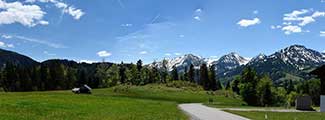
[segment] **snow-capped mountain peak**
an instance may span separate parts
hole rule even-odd
[[[271,57],[275,58],[279,58],[284,62],[292,65],[298,68],[298,69],[302,69],[307,68],[311,66],[318,65],[325,63],[325,56],[321,53],[317,51],[310,49],[307,48],[301,45],[292,45],[292,46],[285,48],[271,55]]]
[[[256,62],[259,62],[266,61],[267,56],[265,54],[261,53],[257,56],[256,56],[250,60],[249,64]]]
[[[221,62],[226,63],[233,64],[246,65],[249,61],[249,59],[247,59],[234,52],[231,53],[221,57],[218,61],[219,64]]]

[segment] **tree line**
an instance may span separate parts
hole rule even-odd
[[[179,72],[175,65],[171,71],[169,71],[166,59],[162,63],[162,67],[156,66],[144,66],[140,59],[136,64],[124,64],[122,61],[120,64],[104,63],[89,64],[83,63],[77,63],[73,61],[63,60],[49,60],[32,67],[24,67],[8,62],[0,70],[0,87],[5,91],[35,91],[58,90],[64,90],[82,86],[82,85],[86,84],[93,88],[103,88],[112,87],[120,84],[137,85],[144,85],[154,83],[164,84],[173,81],[186,81],[202,85],[205,90],[214,90],[222,89],[221,83],[217,79],[214,66],[209,67],[205,64],[201,65],[199,70],[194,68],[194,65],[190,65],[186,70]]]
[[[307,95],[311,96],[314,105],[318,106],[320,103],[320,80],[314,78],[307,80],[300,81],[292,79],[286,79],[283,83],[278,85],[274,85],[269,75],[265,74],[259,76],[254,69],[249,66],[242,71],[241,75],[237,76],[226,88],[231,89],[235,93],[241,96],[241,97],[248,105],[253,106],[290,106],[295,105],[295,101],[297,97],[303,95]]]

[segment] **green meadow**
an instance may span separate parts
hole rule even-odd
[[[139,87],[133,86],[118,86],[113,88],[101,89],[95,89],[91,95],[80,95],[74,94],[70,91],[30,92],[20,92],[0,93],[0,119],[11,120],[46,120],[50,119],[61,120],[65,119],[78,120],[86,120],[90,119],[103,120],[126,120],[124,119],[133,120],[131,119],[144,120],[152,119],[159,120],[164,120],[168,119],[173,120],[185,120],[189,118],[176,107],[181,103],[203,103],[207,104],[212,101],[215,106],[233,106],[242,104],[241,100],[236,99],[224,96],[222,92],[208,93],[201,90],[192,90],[184,88],[179,88],[167,87],[164,85],[148,85]]]

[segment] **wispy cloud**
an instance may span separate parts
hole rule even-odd
[[[174,55],[179,56],[183,54],[177,52],[175,53],[174,54]]]
[[[13,37],[9,35],[1,35],[2,38],[7,39],[11,39]]]
[[[198,20],[196,21],[201,21],[201,18],[203,13],[203,9],[199,8],[195,10],[193,14],[193,19]]]
[[[167,43],[170,39],[159,40],[164,36],[169,36],[169,34],[173,34],[177,35],[173,30],[175,24],[168,22],[160,22],[162,23],[147,24],[144,28],[134,32],[128,34],[123,36],[116,37],[117,42],[116,42],[115,46],[120,52],[121,50],[121,54],[127,54],[138,55],[140,50],[141,51],[147,51],[154,52],[159,49],[160,49],[161,44],[167,44]]]
[[[129,23],[125,24],[121,24],[121,27],[132,27],[134,25],[132,24]]]
[[[43,53],[49,56],[55,56],[57,55],[53,53],[49,53],[48,51],[43,51]]]
[[[286,32],[284,33],[288,35],[290,34],[293,33],[298,33],[302,32],[302,31],[301,27],[293,25],[289,25],[282,28],[282,30]]]
[[[104,50],[105,51],[101,51],[97,52],[97,55],[100,57],[108,57],[112,55],[113,54],[109,52]]]
[[[14,45],[12,44],[8,44],[4,42],[0,41],[0,47],[5,48],[14,48]]]
[[[259,24],[261,23],[261,20],[259,18],[256,18],[252,19],[243,19],[236,23],[240,26],[243,27],[247,27]]]
[[[169,53],[165,53],[165,56],[171,56],[173,54]]]
[[[289,13],[284,14],[283,17],[283,21],[282,25],[276,25],[282,27],[274,27],[274,29],[281,29],[284,33],[288,35],[294,33],[309,32],[309,30],[304,30],[303,27],[307,25],[317,21],[317,18],[325,16],[325,11],[315,11],[312,9],[303,9],[299,10],[295,10]]]
[[[182,34],[179,35],[180,38],[184,38],[186,36]]]
[[[158,14],[151,20],[150,24],[152,24],[156,22],[160,17],[160,14]]]
[[[68,48],[65,46],[60,44],[54,43],[48,41],[40,40],[35,38],[31,38],[23,36],[13,36],[11,37],[19,40],[21,40],[31,42],[32,42],[40,44],[46,45],[53,48]]]
[[[321,37],[325,37],[325,31],[320,31],[320,35]]]
[[[83,10],[77,8],[72,5],[68,5],[68,4],[63,2],[59,0],[25,0],[25,2],[30,3],[40,2],[43,3],[50,3],[54,4],[55,8],[56,6],[57,8],[62,10],[62,13],[64,13],[68,14],[74,18],[75,20],[79,20],[81,17],[85,15],[85,11],[84,13]],[[62,18],[62,15],[61,16]]]
[[[142,51],[138,53],[141,55],[144,55],[149,53],[146,51]]]
[[[79,63],[86,63],[90,64],[94,63],[98,63],[98,61],[90,60],[80,60]]]

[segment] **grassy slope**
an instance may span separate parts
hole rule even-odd
[[[226,111],[229,112],[243,116],[249,118],[253,120],[265,120],[265,115],[269,116],[268,117],[268,120],[325,120],[325,113],[314,112],[310,112],[302,113],[304,112],[299,113],[295,112],[297,113],[291,112],[293,113],[288,112],[290,113],[271,112],[252,112],[234,111]]]
[[[0,119],[4,119],[8,120],[12,119],[27,120],[41,119],[45,120],[50,119],[104,119],[112,120],[131,119],[153,119],[157,120],[162,119],[175,119],[179,120],[188,118],[177,108],[177,103],[207,102],[209,98],[213,98],[215,102],[218,100],[221,106],[233,105],[228,102],[223,102],[229,100],[238,103],[239,100],[227,98],[220,96],[214,96],[208,95],[204,92],[193,92],[181,89],[169,88],[156,85],[148,85],[150,86],[138,87],[132,87],[130,88],[122,87],[106,89],[100,89],[94,90],[92,95],[77,95],[73,94],[69,91],[38,92],[12,93],[0,93]]]

